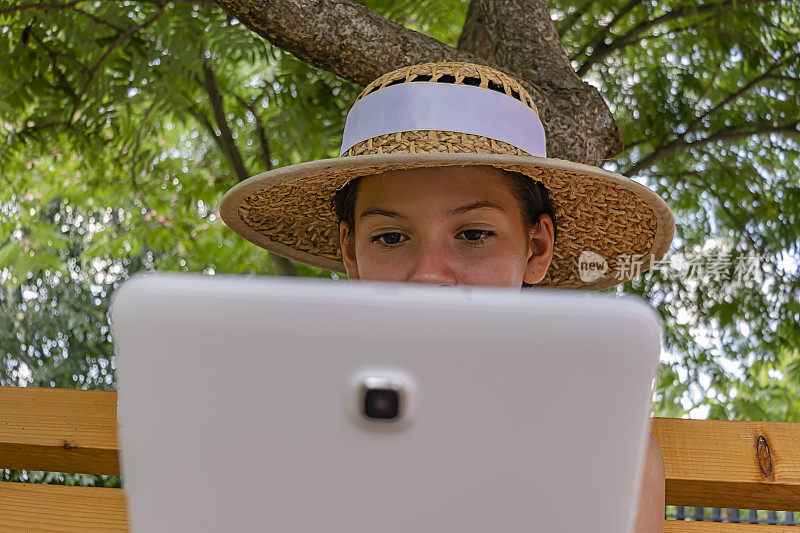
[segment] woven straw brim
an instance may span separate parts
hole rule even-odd
[[[554,207],[558,231],[552,262],[544,279],[538,286],[575,288],[598,290],[617,285],[646,270],[666,253],[674,233],[674,217],[665,202],[651,190],[624,176],[598,168],[557,159],[515,155],[468,153],[394,153],[364,155],[318,160],[280,168],[254,176],[236,185],[224,195],[220,209],[222,220],[241,236],[259,246],[286,258],[329,270],[344,273],[339,240],[338,220],[333,209],[333,198],[336,191],[352,179],[386,171],[424,167],[486,165],[521,173],[541,182],[548,190]],[[578,258],[586,249],[600,255],[609,263],[605,275],[588,283],[581,280],[578,270]],[[642,254],[638,269],[618,267],[617,262],[622,254]]]

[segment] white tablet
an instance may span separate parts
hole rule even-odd
[[[433,532],[618,532],[631,530],[648,429],[652,384],[660,351],[660,319],[641,298],[550,289],[518,290],[323,280],[157,273],[137,276],[119,289],[112,300],[112,328],[116,346],[122,478],[133,532],[232,531],[386,533]]]

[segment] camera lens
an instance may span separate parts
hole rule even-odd
[[[357,403],[352,404],[356,409],[360,420],[369,422],[373,428],[382,423],[389,423],[400,427],[407,417],[409,408],[408,385],[405,377],[398,375],[379,375],[363,375],[358,378],[359,392]]]
[[[364,396],[363,412],[366,417],[371,419],[390,420],[398,418],[400,408],[400,398],[397,390],[382,388],[374,388],[367,390]]]

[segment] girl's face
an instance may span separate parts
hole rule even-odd
[[[492,167],[483,166],[461,167],[454,166],[390,171],[377,175],[361,178],[355,208],[355,232],[344,222],[340,222],[340,243],[349,279],[430,283],[441,285],[471,285],[521,287],[523,282],[534,284],[542,280],[552,259],[553,243],[553,220],[547,215],[541,215],[539,228],[529,228],[523,217],[520,205],[503,173]]]

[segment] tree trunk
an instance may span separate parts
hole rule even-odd
[[[458,50],[430,37],[403,27],[350,0],[216,0],[226,12],[269,41],[315,67],[327,70],[352,82],[365,85],[386,72],[411,64],[432,61],[469,61],[489,65],[512,75],[525,85],[539,108],[546,132],[548,156],[596,165],[620,152],[622,148],[621,138],[611,113],[597,90],[578,79],[573,70],[549,14],[546,0],[472,0]]]
[[[536,103],[543,117],[546,131],[548,156],[597,165],[621,152],[623,143],[612,114],[597,89],[579,79],[572,68],[549,12],[548,2],[544,0],[472,0],[457,48],[490,62],[536,86],[546,100]]]

